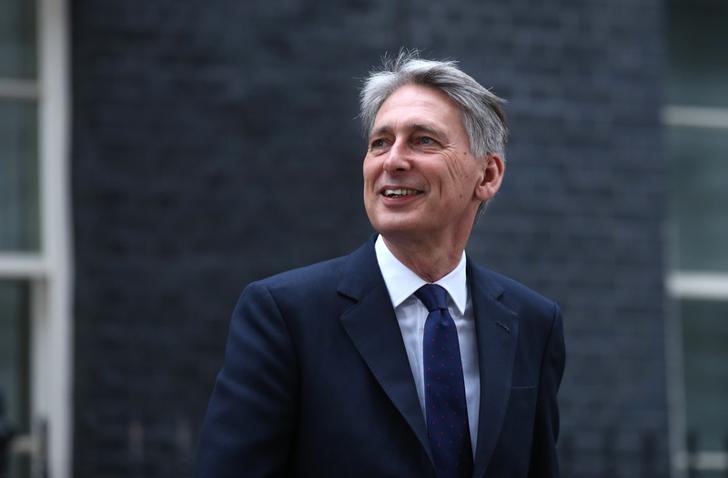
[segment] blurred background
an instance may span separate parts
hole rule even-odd
[[[470,256],[557,299],[564,311],[568,357],[561,394],[562,427],[559,448],[564,477],[728,477],[728,45],[728,4],[723,0],[515,0],[508,2],[465,0],[276,0],[256,1],[2,0],[0,7],[0,478],[187,477],[200,425],[222,356],[230,314],[242,287],[256,278],[351,251],[372,234],[361,204],[361,163],[365,148],[356,118],[358,85],[383,54],[404,47],[420,49],[425,57],[458,59],[465,71],[506,99],[512,130],[504,188],[474,232],[468,248]]]

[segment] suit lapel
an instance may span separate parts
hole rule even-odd
[[[377,264],[373,239],[350,255],[343,268],[338,292],[357,301],[341,315],[341,322],[356,348],[385,393],[405,419],[432,460],[426,428],[410,367],[395,314],[384,282]],[[516,315],[499,300],[503,292],[502,287],[483,270],[468,261],[468,282],[472,296],[478,346],[481,393],[478,432],[474,465],[475,476],[483,476],[496,446],[504,418],[510,393],[512,372],[518,335],[518,320]]]
[[[339,292],[358,301],[341,315],[341,321],[353,343],[374,376],[386,394],[407,422],[432,460],[426,428],[409,362],[391,301],[376,260],[373,238],[364,246],[350,255],[343,268]]]
[[[504,290],[484,271],[468,262],[468,279],[472,296],[478,345],[478,355],[480,375],[480,403],[478,432],[474,465],[475,476],[483,476],[494,451],[503,422],[510,394],[512,372],[518,335],[518,317],[499,300]]]

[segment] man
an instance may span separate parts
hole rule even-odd
[[[234,310],[225,357],[202,429],[197,462],[197,475],[204,478],[299,476],[332,477],[558,477],[555,447],[558,433],[557,392],[565,365],[561,315],[556,304],[515,282],[467,261],[464,250],[478,212],[498,192],[504,173],[504,145],[507,133],[500,100],[451,62],[428,61],[404,52],[366,80],[361,96],[362,119],[370,142],[363,165],[365,209],[378,235],[348,256],[287,272],[248,285]]]

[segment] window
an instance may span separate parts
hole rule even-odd
[[[55,478],[70,477],[70,329],[70,267],[67,234],[68,230],[66,165],[67,155],[67,72],[65,2],[53,0],[6,0],[0,3],[0,420],[11,421],[17,433],[11,444],[10,463],[7,471],[10,478],[22,478],[51,475]]]
[[[29,313],[28,286],[24,281],[0,281],[0,418],[10,424],[20,436],[30,435],[30,418],[29,351]],[[1,471],[9,471],[9,477],[29,476],[29,457],[11,452],[9,464],[10,469]]]
[[[668,290],[673,306],[673,371],[678,377],[672,389],[675,465],[678,470],[706,478],[724,476],[728,468],[728,325],[728,87],[728,64],[725,60],[725,50],[728,45],[728,3],[720,0],[668,0],[667,5],[667,39],[668,61],[666,88],[666,106],[663,113],[668,161],[669,219]]]

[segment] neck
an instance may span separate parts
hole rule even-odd
[[[424,280],[431,283],[440,279],[455,269],[461,259],[465,243],[455,243],[444,246],[440,244],[435,245],[422,242],[402,240],[382,236],[385,243],[394,256],[402,263]]]

